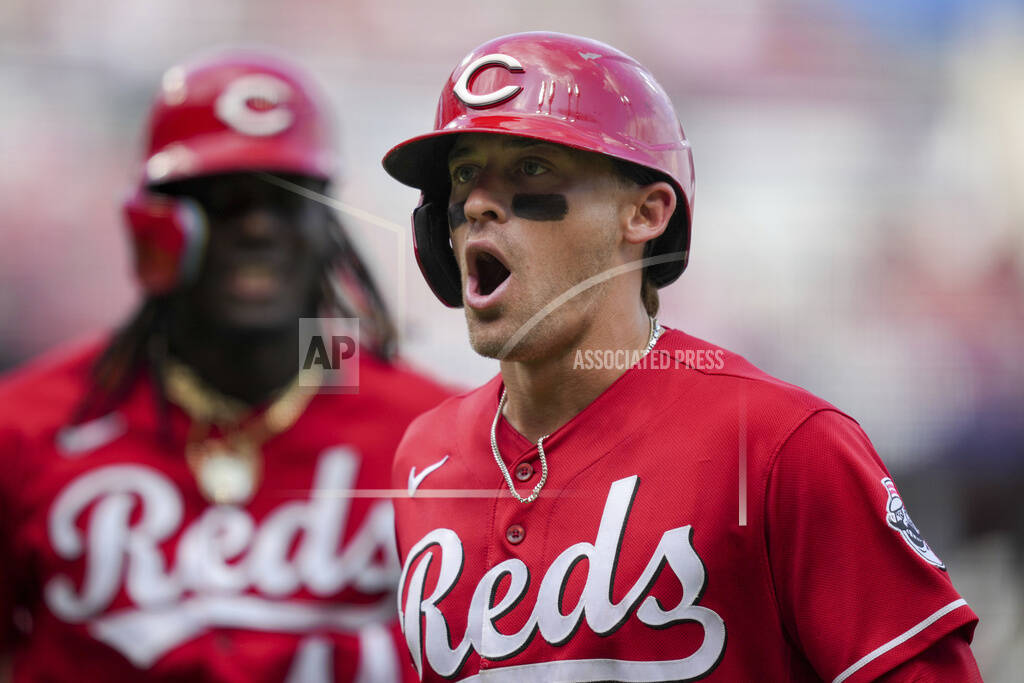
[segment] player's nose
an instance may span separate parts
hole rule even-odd
[[[261,203],[253,203],[226,220],[222,228],[224,243],[237,250],[268,252],[276,252],[283,249],[293,238],[289,236],[297,234],[296,227],[284,216],[274,208]]]
[[[507,220],[509,215],[506,190],[497,174],[492,173],[485,169],[480,174],[466,198],[464,209],[466,219],[471,223],[480,223],[489,221],[503,223]]]
[[[239,215],[238,224],[240,236],[248,240],[261,241],[274,239],[277,235],[279,218],[266,206],[255,205],[248,208]]]

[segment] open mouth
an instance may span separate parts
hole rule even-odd
[[[263,298],[273,295],[279,288],[281,284],[281,277],[278,269],[262,264],[247,264],[234,267],[229,276],[229,287],[235,295],[250,298]]]
[[[475,256],[475,268],[478,282],[477,289],[479,294],[486,296],[495,291],[510,275],[509,269],[495,256],[486,252],[481,252]]]

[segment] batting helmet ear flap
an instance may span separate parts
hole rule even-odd
[[[687,265],[690,239],[689,216],[686,210],[676,210],[665,232],[651,243],[650,253],[644,256],[661,256],[670,257],[670,260],[647,267],[647,272],[652,284],[659,289],[672,283],[680,276]]]
[[[415,256],[422,274],[436,296],[448,307],[457,308],[463,306],[461,287],[461,275],[451,246],[446,203],[441,201],[429,201],[424,195],[419,206],[413,211],[412,218]]]
[[[137,274],[144,289],[151,294],[164,294],[194,279],[198,273],[207,237],[207,220],[199,203],[187,197],[177,197],[156,193],[141,187],[123,202],[123,210],[134,248]]]

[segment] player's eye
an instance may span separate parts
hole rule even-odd
[[[455,166],[451,170],[451,180],[453,185],[463,184],[471,181],[475,178],[477,171],[475,166],[468,164],[463,164]]]
[[[223,193],[209,193],[198,199],[208,214],[220,218],[226,217],[238,212],[242,208],[243,204],[236,197]]]
[[[522,173],[527,176],[538,176],[548,172],[547,166],[534,159],[524,159],[521,163],[520,168]]]

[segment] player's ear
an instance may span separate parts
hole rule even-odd
[[[634,244],[643,244],[660,236],[666,229],[676,208],[676,194],[672,185],[664,181],[659,181],[647,185],[631,188],[627,195],[623,236],[626,242]]]

